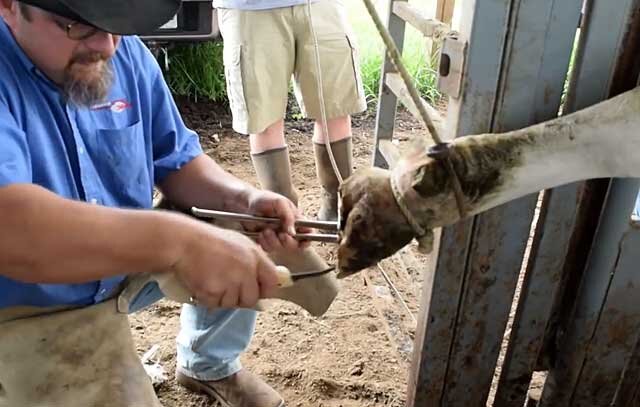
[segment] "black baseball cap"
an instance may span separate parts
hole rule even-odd
[[[149,34],[171,19],[179,10],[182,0],[19,0],[20,2],[34,6],[71,20],[90,25],[109,33],[124,35],[136,35]]]

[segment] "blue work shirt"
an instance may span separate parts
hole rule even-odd
[[[159,183],[168,175],[202,153],[197,135],[185,127],[155,59],[137,37],[123,37],[112,60],[114,81],[106,102],[89,108],[81,108],[67,102],[58,87],[36,68],[17,43],[5,23],[0,18],[0,188],[14,183],[30,183],[39,185],[65,198],[84,201],[109,207],[150,208],[152,204],[153,185]],[[0,307],[19,306],[88,305],[101,302],[110,296],[125,277],[116,277],[83,284],[27,284],[0,276]],[[122,270],[123,276],[132,270]],[[12,216],[3,212],[0,216]],[[60,239],[66,238],[61,232]]]

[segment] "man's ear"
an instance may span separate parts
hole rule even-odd
[[[0,16],[12,29],[15,25],[18,12],[17,2],[14,0],[0,0]]]

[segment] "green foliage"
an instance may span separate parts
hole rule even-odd
[[[194,99],[203,98],[215,101],[226,101],[226,87],[222,57],[222,42],[208,42],[208,43],[179,45],[169,50],[170,68],[166,75],[167,81],[172,91],[176,94],[189,97]]]

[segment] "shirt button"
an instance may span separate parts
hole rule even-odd
[[[83,147],[79,147],[78,149],[78,153],[82,155],[83,153],[84,155],[84,149]]]
[[[104,295],[106,293],[106,289],[101,289],[99,293],[100,295]]]
[[[99,201],[95,198],[91,198],[90,201],[91,204],[97,204],[98,202]]]

